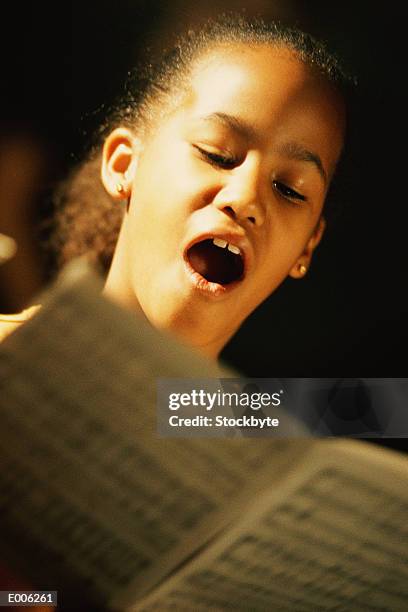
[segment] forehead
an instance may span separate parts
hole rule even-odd
[[[329,168],[335,164],[342,146],[344,126],[344,111],[342,101],[332,86],[308,67],[292,52],[284,48],[265,46],[251,47],[240,45],[235,47],[221,48],[210,53],[197,63],[192,74],[190,90],[186,105],[189,115],[195,119],[216,113],[225,113],[239,117],[251,126],[259,138],[277,143],[286,140],[298,142],[313,149],[319,149]]]

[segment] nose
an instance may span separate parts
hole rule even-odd
[[[259,170],[255,165],[245,167],[245,163],[231,173],[222,189],[218,192],[213,202],[216,207],[232,218],[238,221],[247,221],[256,226],[260,226],[264,223],[265,217],[264,207],[262,203],[261,188],[261,176]]]

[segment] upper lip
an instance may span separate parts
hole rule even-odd
[[[201,241],[214,238],[220,238],[236,246],[240,249],[244,268],[243,277],[245,277],[250,269],[251,269],[253,257],[253,251],[251,243],[245,233],[227,229],[217,228],[219,229],[210,230],[196,236],[187,243],[183,253],[184,260],[189,264],[187,254],[190,248]]]

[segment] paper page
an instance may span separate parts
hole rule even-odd
[[[61,284],[57,292],[53,292],[39,314],[0,346],[0,421],[3,434],[0,447],[2,504],[0,528],[10,554],[26,557],[33,579],[57,581],[75,591],[80,588],[89,593],[91,602],[103,605],[112,600],[131,601],[156,578],[156,567],[161,577],[183,558],[210,539],[216,531],[231,520],[233,502],[237,503],[245,487],[260,488],[262,470],[268,465],[276,466],[270,475],[271,482],[281,476],[284,467],[298,452],[299,446],[284,440],[160,440],[155,434],[155,376],[217,376],[230,374],[160,335],[130,314],[100,298],[98,282],[73,270],[79,280],[73,286]],[[228,511],[218,513],[227,503]]]
[[[226,611],[264,612],[270,610],[305,612],[362,610],[397,612],[406,610],[408,599],[408,461],[393,453],[371,448],[362,442],[318,442],[299,468],[274,492],[266,494],[255,508],[247,512],[245,518],[222,538],[165,584],[146,603],[131,609],[141,611]]]

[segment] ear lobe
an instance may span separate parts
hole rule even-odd
[[[140,151],[140,142],[129,129],[121,127],[114,130],[106,139],[103,147],[101,173],[101,178],[106,191],[114,198],[120,200],[127,199],[130,195],[134,176],[134,172],[137,166],[138,155]]]
[[[324,218],[321,216],[312,235],[309,239],[307,243],[304,251],[297,261],[295,265],[291,270],[289,274],[292,278],[298,279],[304,277],[310,266],[313,252],[320,242],[324,233],[326,222]]]

